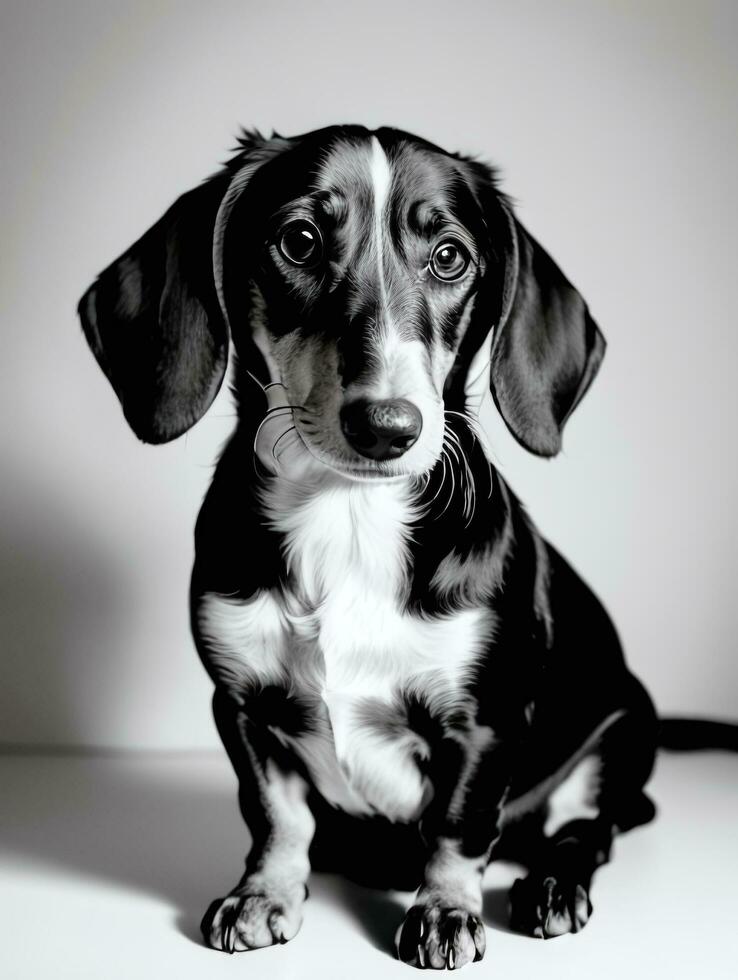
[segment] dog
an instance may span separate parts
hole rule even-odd
[[[422,968],[459,968],[485,954],[481,881],[490,859],[509,856],[529,869],[510,891],[512,925],[528,935],[547,938],[582,930],[591,914],[590,888],[594,872],[608,860],[614,835],[651,820],[655,808],[645,792],[660,736],[651,697],[626,666],[615,629],[598,599],[536,528],[493,464],[476,416],[488,392],[513,436],[527,451],[549,458],[560,450],[564,426],[599,371],[606,343],[582,296],[519,221],[492,168],[399,130],[336,126],[292,138],[244,133],[234,155],[215,175],[177,200],[158,222],[99,276],[78,305],[84,333],[136,436],[150,444],[174,440],[202,418],[223,382],[232,340],[239,422],[221,457],[197,522],[190,614],[196,647],[214,686],[215,723],[238,777],[240,805],[252,839],[244,876],[206,911],[201,930],[208,945],[231,953],[286,942],[300,929],[310,867],[334,869],[371,884],[419,889],[395,937],[399,959]]]

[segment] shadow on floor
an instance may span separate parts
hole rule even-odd
[[[509,923],[509,887],[495,887],[485,890],[483,898],[483,919],[487,925],[501,932],[512,932]]]
[[[192,942],[201,943],[199,920],[213,897],[223,895],[239,880],[250,841],[237,809],[235,778],[218,754],[196,754],[191,757],[159,756],[142,764],[139,757],[0,756],[4,811],[0,826],[0,851],[12,860],[26,862],[163,898],[175,907],[175,927]],[[315,874],[310,884],[313,895],[351,912],[372,945],[391,956],[394,952],[394,936],[406,906],[396,894],[359,886],[334,874]],[[506,889],[492,888],[485,895],[485,918],[494,929],[506,929]]]
[[[159,755],[143,763],[134,757],[7,756],[0,760],[5,806],[0,828],[0,848],[10,856],[145,893],[163,897],[194,917],[217,894],[223,894],[239,879],[249,839],[237,809],[235,782],[216,755],[196,754],[189,763],[180,755]]]
[[[335,905],[347,910],[356,921],[367,940],[378,950],[394,957],[395,953],[394,938],[408,905],[391,892],[363,887],[336,875],[319,875],[322,897]]]

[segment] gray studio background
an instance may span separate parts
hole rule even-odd
[[[0,742],[123,747],[207,747],[217,743],[209,712],[209,685],[189,639],[187,601],[193,521],[233,415],[226,392],[191,434],[166,447],[143,447],[125,426],[116,400],[81,338],[75,304],[95,274],[154,222],[174,198],[211,172],[231,147],[238,123],[293,133],[338,121],[399,125],[452,149],[479,154],[498,163],[524,222],[583,291],[610,344],[604,368],[567,430],[564,456],[550,463],[527,456],[490,414],[489,427],[500,467],[545,532],[592,584],[615,617],[634,669],[646,680],[661,710],[735,716],[738,698],[736,565],[738,474],[735,455],[738,273],[736,265],[736,6],[730,2],[373,2],[41,2],[3,3],[0,59],[3,135],[1,296],[2,326],[0,553]]]

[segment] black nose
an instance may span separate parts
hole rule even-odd
[[[347,440],[361,455],[377,460],[394,459],[404,454],[418,439],[422,426],[422,417],[418,408],[406,399],[391,399],[378,401],[355,401],[341,409],[341,426]]]

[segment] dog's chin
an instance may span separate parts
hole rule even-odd
[[[388,472],[375,468],[351,468],[341,464],[332,464],[329,468],[338,475],[350,481],[376,484],[381,483],[390,483],[406,481],[413,478],[417,475],[406,471]]]
[[[352,462],[332,456],[312,454],[318,463],[339,477],[354,482],[375,483],[390,483],[410,480],[415,478],[419,479],[424,475],[405,468],[401,468],[390,462],[381,462],[366,465]]]

